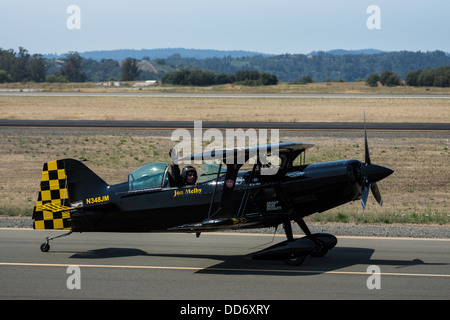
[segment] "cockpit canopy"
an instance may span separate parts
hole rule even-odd
[[[129,191],[141,190],[145,189],[164,188],[176,187],[171,166],[169,163],[161,162],[158,162],[149,164],[137,169],[129,174],[128,177]],[[202,183],[216,179],[219,167],[215,164],[204,162],[202,167],[201,167],[197,183]],[[221,176],[225,174],[226,168],[222,167],[220,171]]]
[[[174,178],[173,177],[172,167],[169,163],[163,162],[154,162],[146,165],[135,170],[128,175],[128,183],[129,191],[159,188],[167,188],[176,187]],[[201,168],[197,183],[202,183],[216,179],[219,170],[219,166],[208,162],[204,162]],[[226,169],[222,167],[220,171],[220,176],[225,175]]]
[[[168,170],[170,167],[170,163],[160,162],[156,162],[144,166],[130,173],[128,177],[129,191],[155,188],[159,188],[164,187],[169,185],[169,175]]]

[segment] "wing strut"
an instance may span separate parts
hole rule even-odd
[[[217,175],[215,182],[215,184],[213,192],[211,199],[210,205],[208,213],[207,220],[209,220],[211,216],[211,213],[213,204],[215,197],[216,192],[219,178],[221,173],[222,163],[222,161],[219,166],[218,172]]]
[[[220,200],[218,209],[214,213],[210,215],[210,219],[216,216],[218,218],[231,218],[236,217],[233,209],[232,202],[232,197],[235,187],[236,183],[236,179],[240,168],[243,164],[237,164],[233,163],[229,164],[224,161],[227,166],[227,172],[226,170],[224,185],[222,191],[222,195]]]
[[[250,196],[249,185],[253,180],[257,165],[259,164],[257,163],[254,164],[254,165],[249,179],[243,196],[241,202],[237,215],[240,219],[242,217],[244,213]]]

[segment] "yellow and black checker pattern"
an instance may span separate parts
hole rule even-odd
[[[70,205],[67,186],[67,178],[64,164],[64,160],[56,160],[44,164],[37,203],[34,209],[33,216],[33,225],[34,229],[52,229],[69,230],[71,229],[70,218]]]

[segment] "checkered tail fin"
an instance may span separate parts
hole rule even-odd
[[[36,205],[33,212],[33,229],[50,229],[69,230],[71,229],[70,220],[70,215],[71,205],[69,200],[68,183],[64,160],[56,160],[44,164],[42,174],[39,193]]]

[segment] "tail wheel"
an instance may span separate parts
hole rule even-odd
[[[40,247],[41,251],[44,252],[48,252],[50,248],[50,247],[49,243],[45,242],[47,243],[42,243]]]

